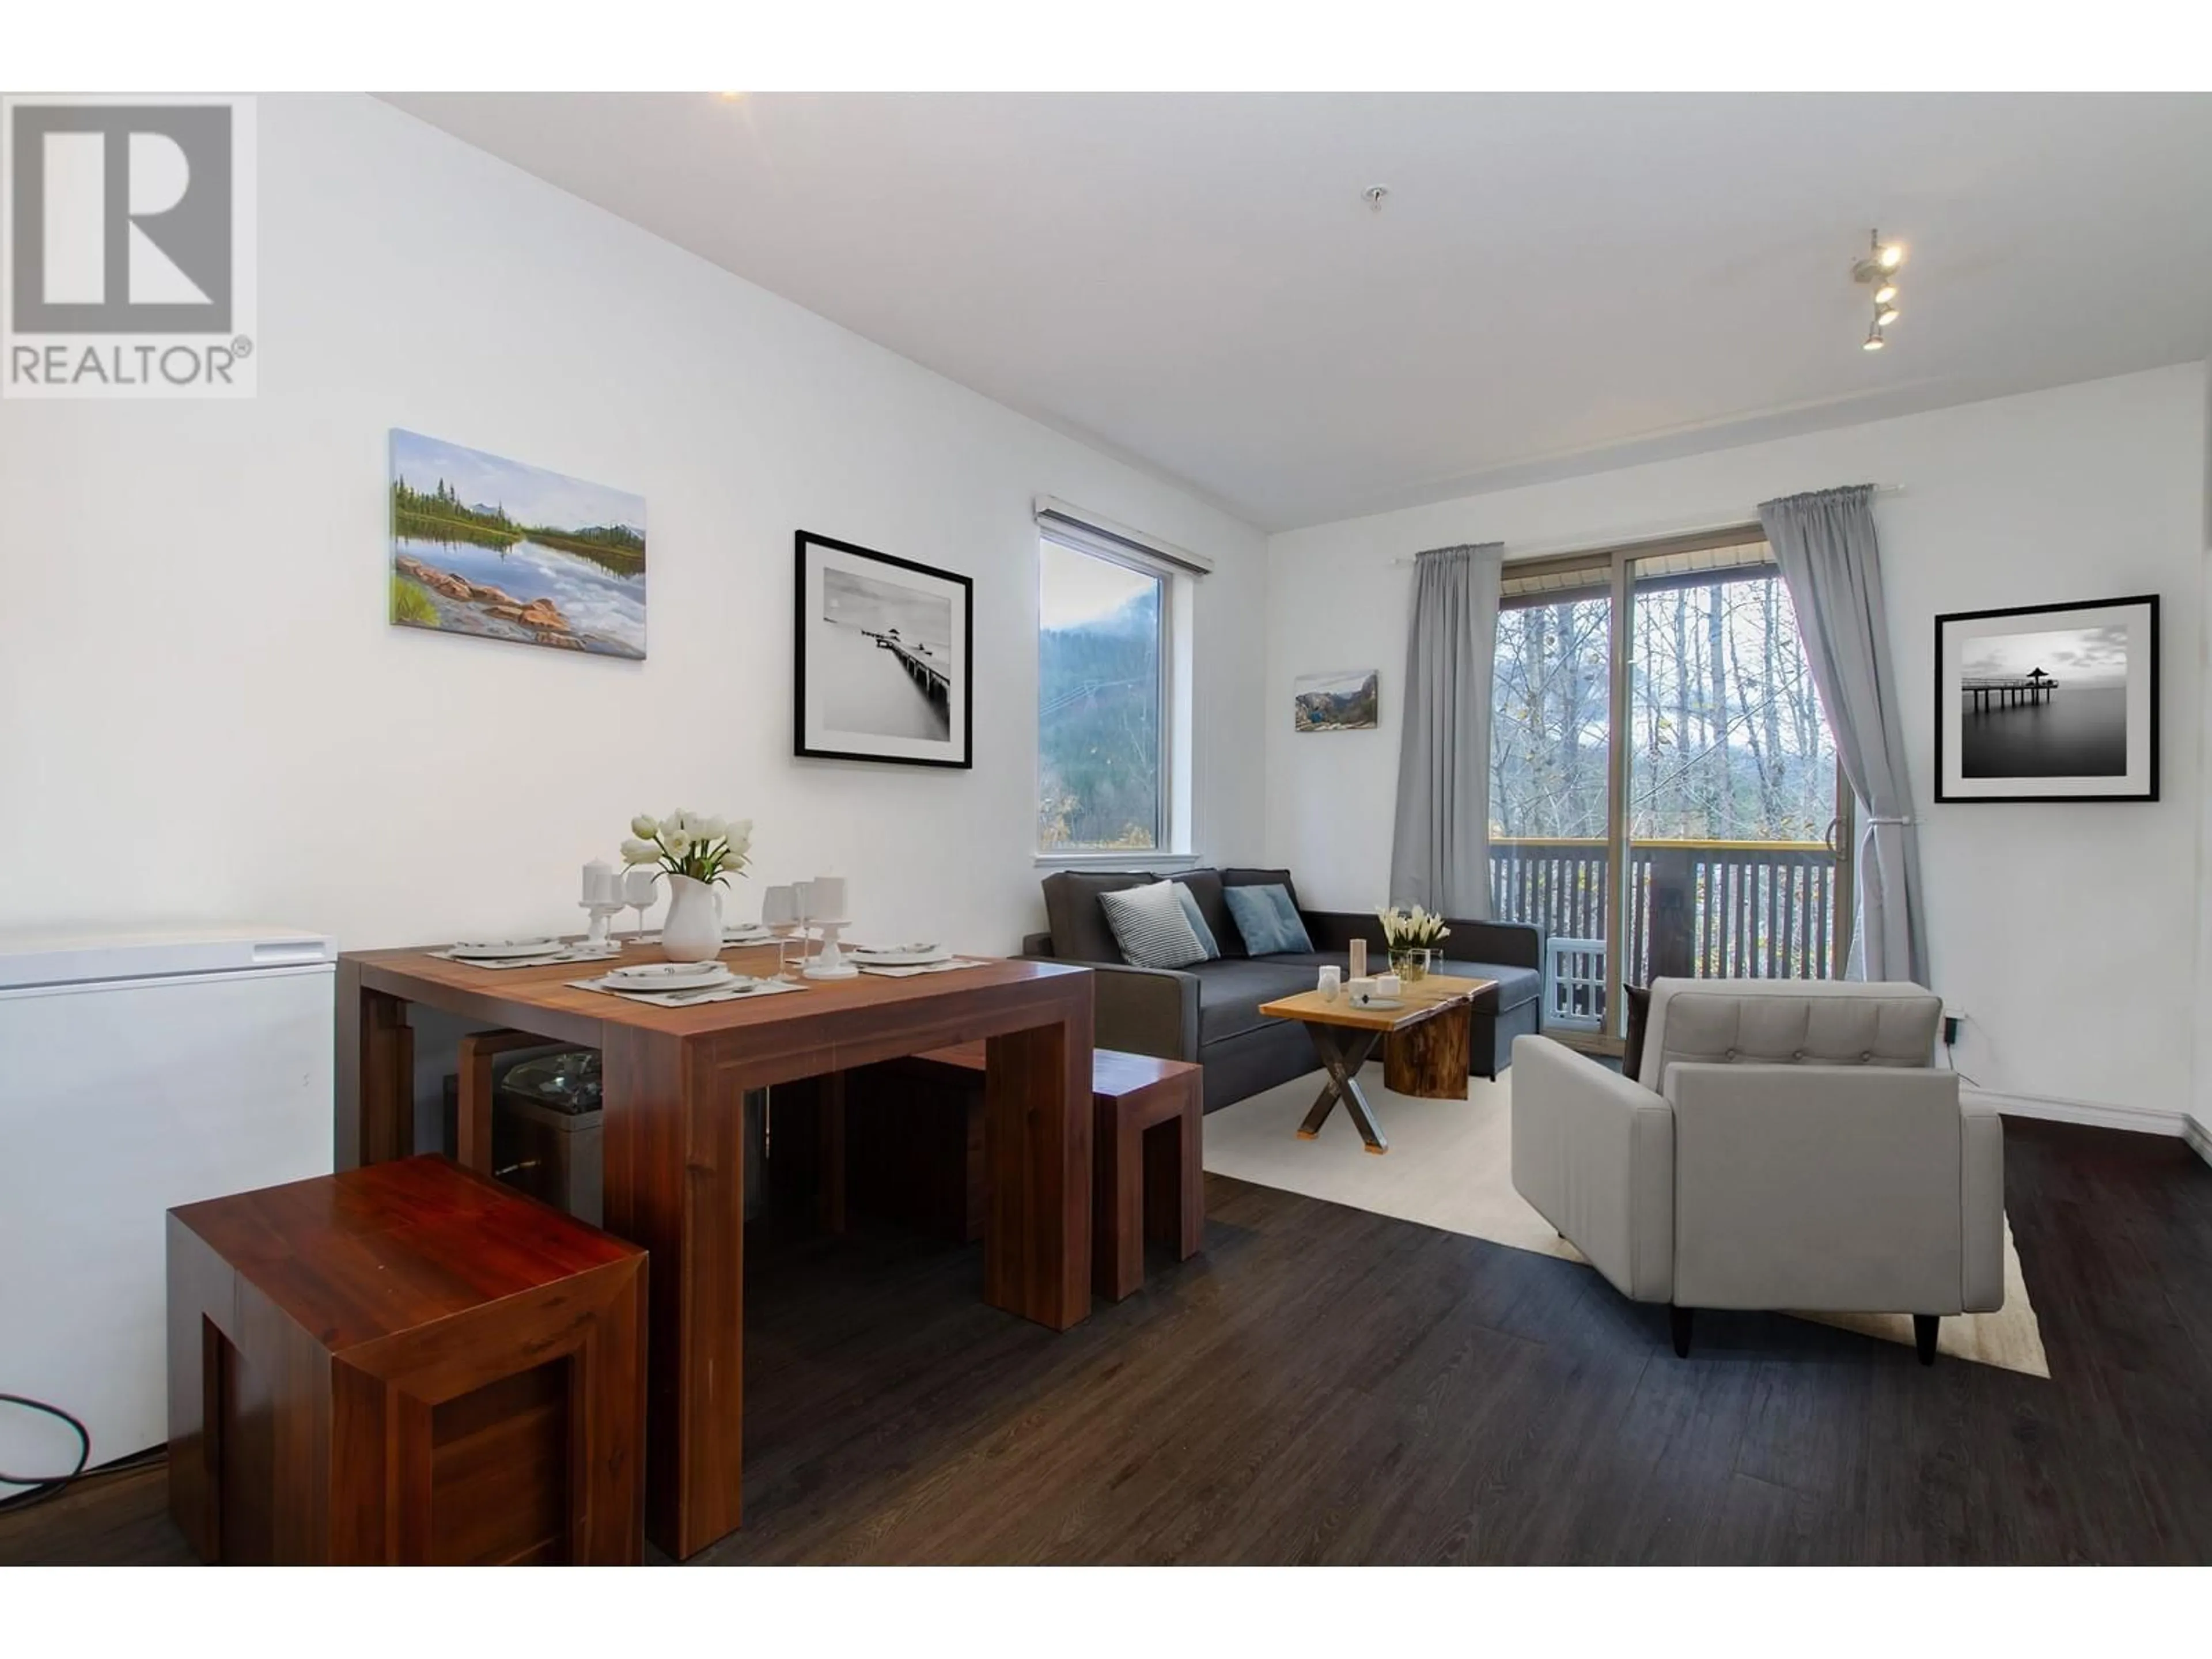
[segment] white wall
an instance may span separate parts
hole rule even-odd
[[[2197,872],[2199,888],[2197,977],[2196,1086],[2189,1109],[2196,1131],[2191,1141],[2209,1162],[2212,1162],[2212,759],[2203,764],[2200,842]],[[2203,546],[2208,573],[2212,573],[2212,362],[2207,364],[2203,478]],[[2208,574],[2205,588],[2206,634],[2200,638],[2199,668],[2203,685],[2212,690],[2212,574]],[[2212,721],[2206,722],[2202,752],[2212,757]]]
[[[756,818],[756,882],[845,872],[867,929],[940,933],[975,949],[1010,948],[1042,915],[1034,867],[1035,493],[1053,494],[1218,560],[1198,598],[1198,833],[1203,851],[1249,858],[1261,842],[1263,538],[1249,526],[922,369],[376,101],[348,96],[261,100],[260,397],[243,403],[0,403],[0,916],[9,925],[118,925],[250,916],[332,931],[347,947],[438,939],[472,932],[575,925],[576,866],[613,851],[630,814],[681,805]],[[395,425],[644,494],[650,515],[649,661],[627,664],[391,628],[386,622],[386,437]],[[975,577],[976,706],[973,773],[794,760],[791,754],[793,533],[802,526]]]
[[[1905,488],[1875,502],[1929,892],[1930,951],[1936,988],[1972,1017],[1959,1062],[1990,1091],[2177,1115],[2192,1100],[2191,1048],[2196,1018],[2206,442],[2205,369],[2189,365],[1288,532],[1272,538],[1267,655],[1268,859],[1296,869],[1303,894],[1327,905],[1362,906],[1385,899],[1411,573],[1391,562],[1438,544],[1489,540],[1555,548],[1750,518],[1759,501],[1800,490],[1868,481]],[[2162,799],[2152,805],[1937,805],[1932,802],[1932,617],[1940,612],[2138,593],[2162,593]],[[1295,736],[1287,716],[1291,678],[1307,669],[1381,666],[1382,728],[1372,733]]]

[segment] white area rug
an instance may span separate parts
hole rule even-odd
[[[1314,1141],[1299,1140],[1294,1131],[1316,1097],[1322,1078],[1318,1072],[1211,1114],[1205,1120],[1205,1167],[1212,1172],[1577,1262],[1583,1258],[1513,1189],[1510,1178],[1510,1073],[1500,1080],[1472,1079],[1467,1102],[1414,1099],[1385,1090],[1378,1059],[1359,1078],[1391,1148],[1385,1156],[1368,1155],[1346,1113],[1340,1108]],[[2036,1316],[2029,1299],[2008,1222],[2005,1240],[2006,1304],[1996,1314],[1945,1317],[1938,1348],[1942,1354],[2047,1378],[2050,1374]],[[1913,1339],[1910,1316],[1805,1314],[1800,1316],[1909,1346]]]

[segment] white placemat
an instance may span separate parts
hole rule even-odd
[[[649,993],[635,991],[609,984],[603,977],[568,982],[571,988],[598,991],[648,1005],[665,1008],[680,1008],[716,1002],[744,1000],[805,989],[804,985],[775,980],[756,980],[722,983],[699,989]]]

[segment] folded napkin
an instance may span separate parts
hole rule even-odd
[[[939,973],[985,965],[981,961],[955,957],[943,962],[916,965],[872,965],[862,961],[858,964],[862,973],[890,977],[902,977]]]
[[[489,959],[455,956],[450,948],[433,951],[426,953],[434,957],[459,963],[471,967],[489,969],[515,969],[572,963],[610,960],[620,955],[620,950],[593,951],[580,944],[559,952],[520,957]]]

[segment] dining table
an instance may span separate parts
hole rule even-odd
[[[742,1516],[745,1100],[748,1092],[969,1042],[986,1044],[984,1142],[989,1198],[983,1241],[983,1297],[990,1305],[1059,1331],[1090,1313],[1093,975],[1086,969],[1035,961],[970,957],[947,972],[799,981],[797,990],[669,1008],[574,984],[613,966],[659,959],[658,945],[629,943],[617,960],[491,967],[431,954],[432,947],[343,951],[337,959],[335,1158],[340,1170],[412,1154],[416,1079],[410,1008],[434,1009],[482,1029],[462,1043],[483,1067],[487,1097],[489,1050],[531,1039],[594,1048],[602,1056],[605,1228],[648,1251],[647,1534],[677,1559],[690,1557],[739,1526]],[[767,978],[777,971],[773,945],[725,951],[732,972]]]

